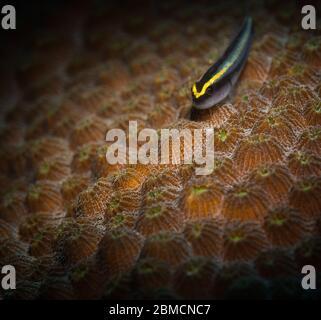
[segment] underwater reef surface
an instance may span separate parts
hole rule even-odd
[[[255,36],[249,58],[233,96],[228,102],[211,109],[198,111],[189,119],[191,104],[191,86],[223,52],[243,21],[244,11],[241,6],[232,6],[228,1],[224,4],[185,5],[181,2],[158,3],[157,10],[151,6],[125,11],[115,7],[89,7],[85,4],[51,13],[45,27],[31,30],[19,50],[12,50],[2,91],[6,93],[1,102],[0,163],[0,265],[13,264],[17,271],[17,290],[1,292],[2,298],[25,299],[76,299],[211,298],[215,299],[238,298],[315,298],[320,292],[308,295],[301,287],[302,265],[311,264],[321,274],[321,35],[311,31],[303,31],[300,26],[301,17],[300,8],[275,1],[250,2],[247,9],[254,20]],[[196,176],[192,165],[111,165],[106,162],[106,131],[113,128],[127,128],[129,120],[137,120],[140,128],[215,128],[215,169],[210,176]]]

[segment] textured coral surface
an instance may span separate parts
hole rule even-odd
[[[227,3],[184,6],[182,2],[163,2],[140,9],[133,7],[126,11],[119,8],[81,5],[51,13],[45,27],[29,32],[23,46],[11,58],[15,67],[9,66],[2,90],[5,94],[1,102],[0,249],[0,265],[11,264],[17,268],[17,291],[3,293],[4,297],[17,299],[178,298],[224,298],[247,297],[267,298],[302,297],[307,294],[301,289],[301,267],[311,263],[321,272],[321,36],[311,31],[300,30],[300,9],[290,4],[278,6],[277,1],[250,2],[246,8]],[[105,156],[108,145],[104,140],[107,130],[114,128],[127,129],[129,120],[137,120],[139,128],[215,128],[215,167],[213,173],[207,177],[196,176],[193,166],[111,165],[106,162]],[[256,33],[247,64],[233,95],[227,102],[212,109],[189,113],[191,105],[190,87],[220,55],[240,26],[246,10],[253,15]]]

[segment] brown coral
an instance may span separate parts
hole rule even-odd
[[[100,242],[98,247],[97,258],[101,267],[101,270],[110,276],[114,276],[129,270],[133,267],[135,263],[139,256],[142,246],[143,242],[142,236],[135,231],[124,228],[125,229],[117,229],[106,233]]]
[[[250,171],[260,166],[276,163],[281,161],[283,157],[283,151],[282,149],[274,138],[268,135],[264,134],[256,134],[245,140],[240,143],[235,153],[236,163],[238,170],[242,173]]]
[[[278,165],[270,165],[268,166],[264,166],[257,169],[252,172],[249,178],[252,183],[260,187],[270,199],[273,205],[282,202],[286,202],[288,197],[288,193],[293,184],[291,176],[286,167]]]
[[[102,216],[106,209],[107,203],[111,195],[112,187],[108,180],[101,178],[94,185],[90,186],[86,189],[80,193],[77,199],[77,212],[79,215],[90,216]]]
[[[149,257],[158,259],[167,262],[171,266],[175,266],[182,262],[186,259],[191,255],[191,249],[189,245],[185,239],[180,235],[176,233],[162,232],[161,233],[153,235],[147,238],[145,242],[141,253],[142,257]]]
[[[253,220],[262,220],[267,212],[269,203],[268,198],[264,191],[253,183],[241,183],[234,186],[225,196],[222,208],[222,213],[226,219],[230,219]]]
[[[305,152],[299,150],[289,155],[288,166],[293,175],[299,178],[305,178],[315,176],[319,176],[321,173],[321,159],[318,157],[308,152]]]
[[[56,241],[57,251],[59,254],[59,258],[62,263],[72,265],[92,256],[97,250],[98,245],[103,235],[102,230],[97,226],[89,219],[79,219],[75,220],[71,219],[64,222],[60,227],[59,233]]]
[[[191,180],[189,184],[186,186],[184,199],[182,200],[183,204],[182,208],[187,217],[191,219],[195,218],[208,217],[215,216],[219,212],[223,198],[223,192],[221,188],[217,185],[212,182],[211,179],[201,178],[196,178],[198,179]]]
[[[265,218],[264,225],[264,229],[268,237],[273,244],[279,246],[293,246],[305,237],[311,230],[311,223],[297,210],[285,207],[279,207],[271,210]]]
[[[260,252],[268,247],[268,242],[266,236],[259,223],[250,221],[246,221],[244,222],[236,220],[227,224],[224,232],[223,253],[225,260],[250,260],[256,257]]]
[[[40,181],[30,187],[28,191],[26,201],[27,199],[27,205],[30,211],[37,212],[48,212],[49,215],[53,212],[61,210],[63,205],[62,197],[60,193],[59,187],[54,183],[46,181]]]
[[[190,299],[211,298],[211,291],[216,275],[219,271],[218,270],[218,266],[210,259],[202,257],[194,257],[185,262],[177,268],[173,276],[173,285],[174,289],[181,298]],[[195,290],[196,287],[199,290]]]
[[[268,278],[273,277],[278,277],[296,275],[298,274],[298,269],[296,265],[295,261],[292,255],[285,250],[277,249],[273,249],[261,253],[255,261],[256,268],[261,275]]]
[[[311,178],[302,179],[298,181],[292,189],[289,195],[289,201],[291,206],[301,211],[305,215],[309,217],[316,217],[320,214],[321,210],[321,201],[320,196],[321,185],[320,180],[313,177],[309,177]]]
[[[195,255],[212,257],[213,256],[220,256],[222,251],[223,237],[223,232],[222,227],[223,223],[221,219],[216,218],[214,219],[202,219],[190,221],[186,224],[183,232],[185,237],[192,246]]]
[[[108,128],[107,125],[103,119],[95,115],[91,115],[86,117],[76,124],[71,134],[70,141],[70,145],[74,148],[76,148],[87,143],[95,142],[99,142],[101,143],[105,140],[105,136]]]
[[[163,231],[178,231],[181,229],[183,221],[183,215],[178,208],[176,208],[173,206],[162,204],[155,204],[150,206],[143,208],[142,212],[139,216],[137,220],[136,226],[136,230],[145,236]]]
[[[40,180],[61,181],[62,180],[68,176],[70,172],[70,160],[66,157],[56,157],[58,158],[53,158],[47,159],[40,164],[37,170],[36,175],[36,180]]]
[[[139,260],[135,267],[133,271],[133,280],[134,286],[138,288],[142,291],[148,296],[151,291],[155,292],[163,289],[170,285],[171,275],[171,270],[165,262],[152,258],[144,258]]]

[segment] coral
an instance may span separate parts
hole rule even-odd
[[[110,164],[106,159],[106,154],[108,150],[108,145],[104,145],[97,147],[97,148],[92,161],[92,172],[94,176],[99,178],[102,177],[106,177],[111,173],[116,172],[125,167],[123,164]],[[87,164],[89,164],[88,160],[87,162],[86,160]]]
[[[276,163],[281,161],[283,157],[283,151],[282,149],[274,138],[268,135],[264,134],[256,134],[245,140],[241,141],[235,152],[236,164],[240,172],[247,172],[252,170],[260,166]]]
[[[307,104],[303,114],[304,114],[304,116],[308,125],[313,126],[321,125],[321,102],[318,100],[314,100],[316,101],[311,101],[311,102]]]
[[[44,228],[35,234],[35,235],[29,242],[30,246],[28,251],[31,256],[38,257],[49,256],[53,255],[55,251],[54,252],[53,244],[55,237],[55,231],[50,228]]]
[[[297,148],[300,150],[306,150],[311,152],[318,156],[321,152],[321,129],[320,125],[315,127],[311,127],[304,131],[300,137],[297,144]]]
[[[313,37],[311,38],[304,44],[303,49],[303,58],[305,62],[314,67],[319,68],[321,67],[321,62],[320,64],[321,56],[320,52],[321,44],[321,38],[320,36],[318,37]]]
[[[134,229],[137,220],[137,216],[132,214],[131,212],[125,212],[120,212],[115,214],[114,216],[110,217],[107,214],[105,221],[106,229],[108,230],[112,230],[125,227],[130,229]]]
[[[300,242],[311,230],[312,225],[298,210],[286,207],[281,207],[270,210],[265,219],[263,227],[269,239],[274,245],[279,246],[285,247],[292,246]]]
[[[320,176],[321,172],[321,159],[317,156],[314,155],[309,152],[305,152],[299,150],[289,155],[288,160],[288,165],[289,169],[293,175],[299,178],[304,178],[316,176]]]
[[[313,87],[319,83],[319,77],[317,72],[312,68],[305,64],[299,63],[292,65],[288,70],[288,74],[293,77],[296,81],[305,83],[305,84],[310,86]]]
[[[58,275],[56,276],[51,276],[47,277],[45,282],[41,284],[39,295],[40,293],[39,298],[49,300],[74,300],[76,297],[71,283],[68,277],[66,276]]]
[[[71,133],[70,142],[71,147],[76,148],[87,143],[96,142],[101,142],[101,143],[105,140],[105,136],[108,128],[107,125],[103,119],[95,115],[90,115],[78,122]]]
[[[245,80],[249,79],[248,80],[257,82],[262,83],[267,79],[269,73],[270,67],[270,63],[268,58],[264,55],[258,52],[255,51],[251,54],[250,54],[245,68],[243,72],[242,71],[241,81]]]
[[[279,165],[270,165],[266,166],[260,167],[250,174],[249,180],[255,185],[259,186],[263,190],[270,200],[273,206],[281,202],[286,202],[288,197],[288,193],[293,184],[291,176],[286,167]]]
[[[195,178],[189,182],[185,189],[185,195],[182,201],[182,209],[187,217],[191,219],[195,218],[208,217],[215,216],[219,212],[223,198],[223,192],[221,188],[217,185],[213,183],[211,179],[207,178]]]
[[[13,257],[21,256],[25,256],[27,252],[27,245],[17,239],[12,238],[8,238],[6,239],[2,239],[0,245],[0,258],[1,264],[6,264],[5,261],[9,262],[12,258]]]
[[[157,171],[147,177],[142,186],[143,200],[143,205],[146,206],[151,205],[155,203],[167,203],[172,205],[176,204],[179,200],[181,196],[182,188],[182,182],[180,176],[175,171],[166,169],[164,170]]]
[[[34,165],[38,165],[47,158],[55,156],[63,156],[69,153],[68,143],[63,139],[51,137],[44,137],[36,140],[29,141],[28,152],[28,156]]]
[[[234,151],[235,147],[237,146],[239,142],[242,137],[240,130],[236,127],[232,126],[232,127],[227,126],[225,127],[221,127],[216,130],[214,134],[214,144],[215,152],[219,153],[226,154],[226,155]]]
[[[290,69],[294,64],[298,62],[298,58],[296,54],[290,51],[281,51],[280,53],[275,56],[272,60],[269,76],[270,79],[276,79],[280,76],[281,76],[285,73],[284,70]],[[293,73],[289,72],[288,72],[290,76]]]
[[[185,237],[191,245],[193,250],[193,253],[198,256],[205,256],[209,257],[216,256],[220,256],[222,252],[223,238],[223,232],[222,227],[223,223],[221,219],[217,218],[212,219],[202,219],[190,221],[186,223],[185,227],[183,232]]]
[[[285,107],[283,106],[278,108],[278,107],[273,108],[264,116],[262,120],[255,125],[253,129],[253,133],[258,134],[264,134],[269,135],[275,138],[283,147],[288,149],[293,147],[296,140],[297,135],[300,130],[303,130],[305,126],[305,122],[303,118],[299,112],[295,110],[294,106],[288,105]]]
[[[0,219],[0,239],[4,239],[13,238],[15,237],[17,232],[15,228],[10,224],[8,223],[4,220]]]
[[[58,158],[53,158],[47,159],[40,164],[37,170],[36,175],[36,180],[40,180],[61,181],[62,180],[68,176],[70,172],[70,166],[69,168],[70,160],[66,157],[56,157]]]
[[[223,299],[226,292],[237,280],[252,276],[256,276],[256,272],[248,263],[242,262],[236,261],[238,262],[232,262],[223,266],[222,267],[217,275],[214,283],[213,292],[214,298]]]
[[[11,190],[6,193],[1,197],[0,208],[0,218],[10,223],[15,224],[19,224],[20,221],[25,217],[27,213],[27,209],[25,205],[25,201],[26,195],[24,192]]]
[[[257,270],[263,277],[270,278],[282,276],[297,275],[299,271],[293,257],[289,252],[284,249],[274,248],[261,253],[255,261],[255,266]]]
[[[316,217],[320,214],[321,210],[321,200],[319,195],[321,188],[321,184],[320,179],[315,178],[311,177],[310,178],[302,179],[297,182],[292,189],[289,195],[289,200],[290,206],[297,209],[301,212],[308,217]]]
[[[176,266],[180,263],[187,259],[191,254],[191,247],[184,238],[180,235],[176,233],[164,232],[159,233],[148,237],[145,242],[142,250],[141,257],[147,257],[154,258],[165,262],[172,266]]]
[[[262,54],[265,54],[269,56],[273,56],[273,55],[281,50],[284,44],[284,39],[281,37],[272,33],[266,33],[259,42],[258,41],[257,47]]]
[[[140,189],[147,176],[150,171],[150,168],[146,165],[142,165],[138,164],[132,167],[127,167],[114,173],[111,173],[108,177],[109,181],[111,181],[112,185],[116,188],[120,190],[133,190]]]
[[[211,175],[214,179],[218,181],[218,183],[224,186],[229,186],[229,187],[238,182],[238,177],[236,171],[235,173],[233,161],[231,158],[222,156],[216,156],[214,160],[214,166],[213,171]]]
[[[260,94],[252,90],[253,91],[248,91],[244,94],[235,99],[236,109],[239,111],[244,112],[248,110],[255,111],[260,112],[258,113],[263,113],[267,112],[270,108],[271,102],[267,98]],[[237,117],[236,113],[233,117]]]
[[[152,258],[143,258],[138,261],[133,271],[133,283],[135,287],[139,288],[139,290],[143,292],[145,296],[149,296],[151,291],[152,292],[158,291],[170,285],[171,275],[171,270],[165,262]]]
[[[77,214],[87,216],[95,216],[104,215],[105,209],[106,211],[107,204],[111,196],[112,187],[109,181],[105,178],[100,178],[95,184],[90,186],[79,194],[77,200]]]
[[[224,104],[214,108],[212,108],[204,110],[200,110],[200,112],[194,112],[194,114],[192,109],[192,114],[191,116],[193,121],[208,121],[214,128],[222,126],[227,121],[231,118],[231,116],[236,114],[237,112],[236,108],[231,104]]]
[[[53,212],[61,210],[63,206],[63,202],[62,197],[60,193],[59,186],[52,182],[46,181],[41,181],[30,186],[28,191],[26,200],[27,204],[29,210],[35,212],[48,212],[49,215]]]
[[[59,258],[61,262],[68,265],[72,265],[77,263],[93,255],[97,250],[98,245],[103,235],[102,231],[89,219],[80,218],[76,220],[65,220],[59,228],[59,232],[57,236],[56,243],[57,251]]]
[[[98,246],[97,258],[99,263],[101,267],[102,272],[104,272],[109,276],[107,277],[115,276],[130,270],[134,265],[140,254],[142,247],[143,243],[143,239],[141,235],[134,231],[124,228],[122,229],[118,229],[106,232]]]
[[[202,257],[193,257],[188,260],[179,266],[176,270],[173,276],[173,286],[176,293],[181,297],[187,299],[198,299],[202,298],[205,299],[211,297],[211,291],[216,275],[219,271],[218,270],[218,266],[210,259]],[[198,290],[194,289],[198,288]]]
[[[268,247],[268,241],[264,232],[259,223],[252,221],[242,221],[236,220],[228,223],[227,224],[224,231],[223,242],[223,255],[225,260],[232,261],[245,261],[250,260],[254,258],[262,251]]]
[[[74,291],[78,299],[96,299],[100,297],[103,289],[101,284],[104,283],[104,279],[100,271],[97,267],[93,260],[87,260],[77,264],[73,267],[71,269],[68,275],[72,285]]]
[[[265,215],[267,214],[268,206],[269,205],[268,198],[264,191],[253,183],[243,182],[236,185],[231,189],[227,193],[224,199],[222,209],[222,213],[226,219],[230,219],[253,220],[263,220]]]
[[[297,110],[302,111],[304,110],[306,106],[317,98],[313,91],[308,86],[304,85],[290,85],[289,87],[280,89],[275,98],[273,103],[278,106],[286,105],[287,104],[291,104],[295,106]]]
[[[97,146],[94,144],[88,144],[81,146],[75,153],[72,160],[71,166],[72,170],[74,173],[83,174],[90,172],[92,165],[93,159],[96,152]]]
[[[142,199],[140,193],[130,190],[126,191],[122,191],[118,190],[110,195],[110,198],[106,204],[105,217],[107,220],[119,213],[126,213],[137,214],[141,209],[142,203]]]
[[[88,186],[90,182],[88,178],[84,176],[78,175],[72,175],[67,178],[62,184],[61,189],[61,193],[67,205],[68,204],[75,200],[78,195],[81,191],[85,190]]]
[[[81,92],[75,92],[71,97],[71,101],[75,104],[80,108],[87,111],[91,112],[95,112],[99,110],[103,104],[105,104],[109,97],[108,92],[103,88],[98,87],[95,87],[91,88],[87,88],[87,90],[78,90]]]
[[[45,212],[39,212],[37,213],[29,214],[25,219],[19,226],[19,235],[22,240],[26,242],[29,242],[41,236],[41,234],[45,232],[53,234],[55,233],[56,228],[58,228],[64,217],[64,212],[58,212],[53,215],[49,215]]]
[[[136,230],[142,234],[146,236],[157,233],[161,231],[178,231],[181,229],[183,221],[183,215],[178,208],[176,208],[173,206],[161,204],[155,204],[150,206],[144,207],[141,213],[139,214],[136,225]]]
[[[321,262],[320,258],[321,244],[321,239],[318,237],[316,237],[311,236],[306,239],[300,243],[300,244],[295,250],[295,259],[299,266],[299,268],[301,268],[305,265],[313,265],[316,269],[321,267]]]

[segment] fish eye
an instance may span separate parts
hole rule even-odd
[[[213,86],[212,88],[211,86],[207,88],[207,92],[208,94],[212,94],[213,92]]]

